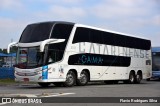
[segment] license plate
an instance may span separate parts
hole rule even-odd
[[[29,82],[29,78],[24,78],[24,80],[23,78],[24,82]]]

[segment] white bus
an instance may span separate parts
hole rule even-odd
[[[15,81],[22,81],[37,82],[40,86],[45,87],[52,83],[58,86],[64,85],[68,87],[76,85],[86,85],[90,81],[103,81],[106,83],[116,83],[119,81],[123,81],[129,83],[140,83],[142,79],[146,79],[151,77],[151,68],[152,64],[151,59],[151,44],[150,40],[132,36],[125,34],[93,27],[74,23],[57,21],[52,22],[46,22],[31,24],[26,27],[23,32],[20,38],[19,42],[8,44],[8,53],[11,46],[17,45],[18,49],[17,54],[17,63],[15,66]]]

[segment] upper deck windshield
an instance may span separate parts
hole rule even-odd
[[[42,41],[48,39],[53,25],[53,23],[41,23],[37,24],[34,24],[28,25],[25,29],[22,34],[19,42],[22,43],[30,43]]]
[[[67,39],[68,41],[68,38],[73,27],[73,24],[61,23],[49,22],[45,22],[43,23],[31,24],[26,27],[23,32],[19,41],[21,43],[31,43],[43,41],[47,39],[53,38],[60,39]]]
[[[57,62],[61,60],[62,60],[65,49],[66,46],[70,35],[73,27],[73,24],[55,23],[51,22],[48,22],[44,23],[32,24],[27,26],[22,34],[19,42],[22,43],[31,43],[43,41],[47,39],[65,39],[65,41],[60,43],[47,44],[45,47],[45,48],[44,52],[40,52],[40,46],[34,47],[24,47],[26,48],[19,47],[17,55],[17,64],[15,67],[27,69],[30,68],[34,68],[53,63]]]

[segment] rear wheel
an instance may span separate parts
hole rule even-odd
[[[139,84],[141,82],[142,78],[142,74],[139,72],[138,74],[137,72],[136,79],[136,83]]]
[[[42,87],[47,87],[52,83],[37,83]]]
[[[74,86],[74,85],[76,81],[76,77],[74,72],[72,71],[70,71],[67,73],[66,80],[63,84],[65,87],[69,87]]]
[[[86,71],[82,71],[80,75],[80,79],[77,79],[77,85],[83,86],[87,84],[89,79],[89,76],[87,72]]]
[[[131,84],[134,84],[136,79],[135,76],[134,72],[132,70],[130,73],[128,82]]]

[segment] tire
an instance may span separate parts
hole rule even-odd
[[[63,83],[61,82],[54,82],[53,84],[58,87],[64,86],[63,85]]]
[[[136,81],[134,81],[138,84],[140,84],[140,83],[142,79],[142,74],[141,73],[137,73],[136,77]]]
[[[136,78],[134,72],[131,71],[129,77],[128,83],[130,84],[134,84],[136,80]]]
[[[37,83],[42,87],[47,87],[52,83]]]
[[[77,85],[82,86],[86,85],[87,84],[89,80],[89,76],[87,72],[86,71],[82,71],[80,77],[80,79],[77,79]]]
[[[129,75],[129,79],[124,81],[124,83],[129,84],[134,84],[136,81],[136,77],[133,71],[131,71]]]
[[[63,84],[65,87],[71,87],[75,85],[76,79],[75,73],[72,71],[70,71],[67,73],[66,80]]]

